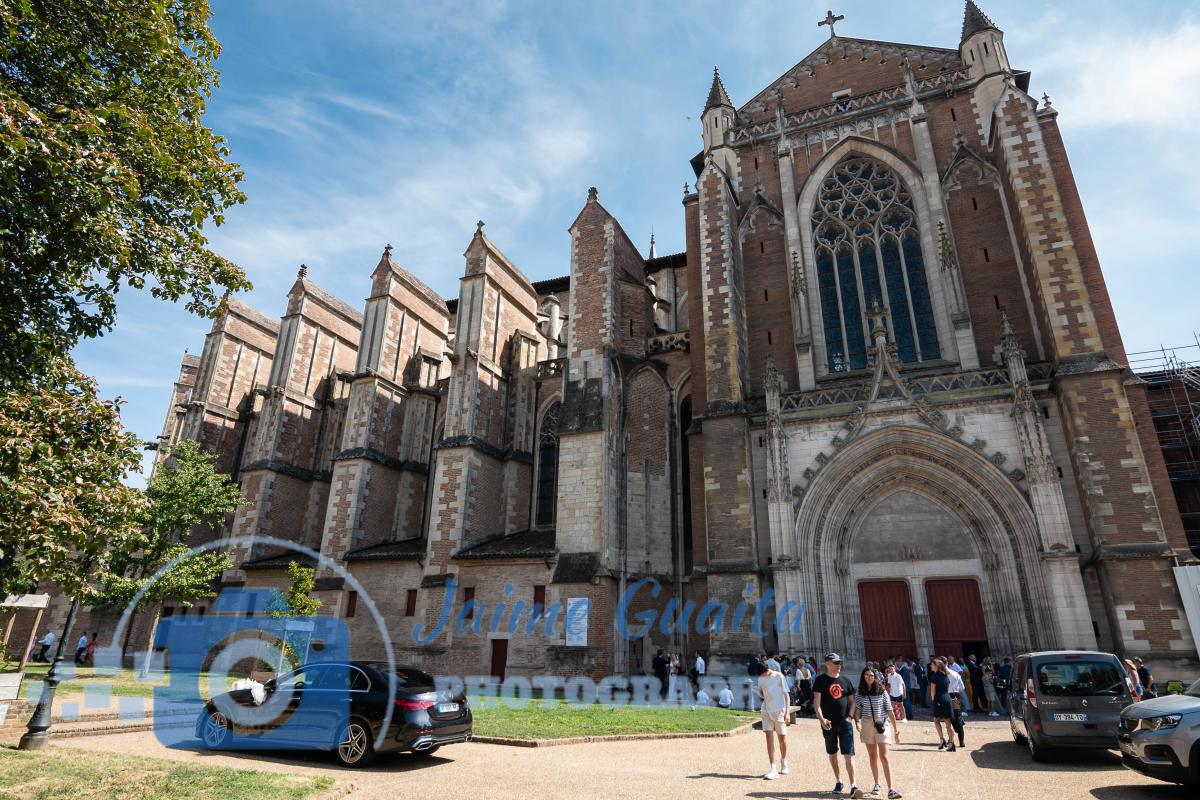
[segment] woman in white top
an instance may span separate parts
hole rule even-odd
[[[888,754],[888,745],[899,741],[900,735],[893,709],[882,679],[873,668],[867,667],[862,673],[857,692],[854,697],[854,708],[851,715],[860,733],[861,740],[867,747],[875,785],[872,794],[878,795],[880,790],[879,775],[879,762],[881,761],[885,779],[889,788],[887,797],[891,800],[896,800],[902,795],[893,787]]]

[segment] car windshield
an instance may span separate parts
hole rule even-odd
[[[1123,695],[1126,690],[1125,678],[1114,664],[1102,661],[1043,662],[1037,666],[1037,676],[1039,691],[1045,696],[1074,696]]]

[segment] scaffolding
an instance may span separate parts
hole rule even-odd
[[[1130,367],[1146,383],[1148,404],[1191,549],[1200,556],[1200,337],[1193,333],[1194,344],[1128,354]]]

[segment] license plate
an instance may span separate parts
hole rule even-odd
[[[1089,719],[1087,714],[1062,714],[1056,713],[1052,715],[1054,721],[1059,722],[1085,722]]]
[[[437,711],[440,713],[451,713],[459,711],[459,704],[455,702],[449,702],[447,703],[441,703],[437,705]]]

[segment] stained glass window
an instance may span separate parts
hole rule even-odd
[[[887,166],[873,159],[856,157],[843,160],[821,183],[813,213],[814,247],[828,371],[834,373],[866,368],[869,332],[865,311],[876,297],[888,311],[889,333],[903,363],[941,358],[911,192]]]
[[[556,486],[558,459],[560,404],[556,402],[543,416],[538,437],[538,453],[535,516],[535,526],[546,527],[554,524],[556,507]]]

